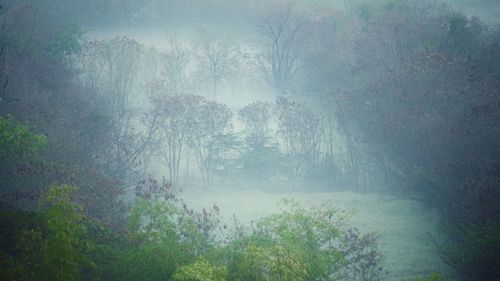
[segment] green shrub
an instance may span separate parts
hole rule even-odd
[[[237,235],[224,245],[213,244],[202,231],[190,210],[179,208],[167,200],[138,200],[129,214],[127,227],[121,232],[113,234],[111,230],[97,221],[86,218],[82,215],[82,208],[71,200],[76,187],[52,185],[41,199],[41,215],[32,216],[20,213],[12,217],[22,218],[23,222],[14,222],[16,231],[2,230],[1,235],[11,241],[15,240],[16,247],[8,247],[2,243],[0,267],[1,276],[10,280],[108,280],[145,281],[168,280],[180,281],[273,280],[287,281],[296,280],[379,280],[377,275],[378,257],[374,241],[370,236],[360,236],[358,232],[347,226],[347,215],[326,205],[316,208],[304,208],[293,201],[285,200],[280,213],[259,220],[251,232]]]
[[[215,267],[210,264],[207,260],[203,258],[198,258],[195,262],[188,265],[179,267],[176,271],[172,279],[174,281],[222,281],[226,280],[226,269],[223,267]]]
[[[8,117],[0,117],[0,209],[11,209],[22,206],[26,208],[33,208],[39,193],[41,177],[36,177],[34,171],[39,171],[39,163],[35,162],[37,154],[47,145],[47,138],[43,135],[34,133],[26,126],[19,124],[12,119],[9,115]],[[27,206],[20,203],[31,203]],[[35,183],[31,184],[30,180]],[[48,184],[41,184],[45,186]]]
[[[73,202],[71,199],[72,194],[76,191],[76,187],[65,185],[53,185],[49,189],[43,196],[41,201],[46,210],[48,234],[44,240],[42,248],[43,254],[43,272],[40,274],[45,277],[44,280],[67,281],[80,279],[80,271],[83,265],[92,264],[86,255],[89,246],[89,242],[86,238],[86,230],[81,206]]]
[[[18,124],[10,117],[0,117],[0,161],[8,161],[12,164],[17,164],[18,162],[30,160],[43,148],[47,145],[47,139],[44,135],[32,133],[28,127]]]
[[[81,270],[86,266],[95,266],[87,256],[92,244],[86,238],[86,229],[81,207],[71,200],[71,195],[76,191],[75,187],[64,185],[52,185],[42,197],[41,202],[43,212],[37,214],[15,211],[3,213],[2,215],[10,216],[10,221],[4,218],[1,219],[14,228],[2,230],[2,238],[7,238],[11,245],[2,244],[1,253],[3,257],[0,263],[0,272],[3,278],[10,280],[43,280],[63,281],[80,280]]]
[[[197,256],[204,254],[209,250],[210,246],[204,235],[197,226],[190,215],[184,210],[177,207],[167,200],[138,200],[130,211],[127,228],[127,243],[121,247],[117,263],[113,264],[120,280],[166,280],[172,277],[176,270],[193,262]],[[183,272],[194,266],[199,269],[200,264],[194,263],[190,267],[186,267]]]
[[[225,259],[228,266],[228,274],[231,280],[261,280],[336,280],[340,279],[353,280],[380,280],[380,256],[376,251],[371,255],[363,255],[359,254],[369,248],[377,249],[374,240],[359,239],[353,240],[346,223],[348,216],[344,213],[326,205],[320,207],[304,208],[290,200],[285,200],[281,213],[261,219],[250,234],[243,234],[228,245],[225,250]],[[366,274],[364,279],[357,279],[352,272],[354,263],[365,266],[364,271],[371,271],[371,275]],[[361,261],[355,261],[350,257],[355,257]],[[368,243],[364,246],[360,241]],[[357,247],[351,247],[354,242]],[[356,270],[361,271],[358,266]]]

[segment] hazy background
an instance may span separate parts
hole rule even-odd
[[[64,268],[65,259],[52,258],[67,255],[74,280],[121,280],[127,275],[154,280],[185,280],[174,274],[202,257],[228,271],[225,280],[274,280],[269,268],[262,269],[262,279],[248,277],[237,268],[257,269],[227,260],[252,252],[245,245],[262,232],[255,222],[280,212],[279,201],[290,197],[306,207],[325,205],[350,212],[349,228],[343,229],[342,254],[347,263],[338,276],[343,280],[447,280],[499,280],[500,210],[500,127],[500,2],[493,0],[420,1],[400,0],[325,0],[297,1],[177,0],[71,1],[67,0],[19,1],[2,0],[0,11],[0,208],[3,228],[0,271],[13,280],[36,280],[46,268]],[[46,216],[61,216],[76,211],[72,222],[90,231],[70,233],[65,241],[50,240],[64,224],[52,226]],[[66,211],[50,213],[50,206],[63,202]],[[65,184],[78,187],[73,191],[50,191]],[[283,280],[310,280],[295,272]],[[86,236],[94,247],[87,248],[77,243]],[[66,240],[72,252],[58,252]],[[169,223],[148,226],[157,220]],[[183,219],[192,223],[186,231]],[[29,266],[38,259],[46,263]],[[436,271],[441,277],[428,277]]]

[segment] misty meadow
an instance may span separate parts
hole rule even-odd
[[[323,281],[500,281],[500,3],[496,0],[161,0],[0,0],[0,280],[17,281]]]

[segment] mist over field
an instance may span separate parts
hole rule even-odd
[[[62,280],[286,281],[378,281],[500,280],[500,16],[500,3],[496,0],[273,0],[267,1],[229,0],[0,0],[0,280]]]

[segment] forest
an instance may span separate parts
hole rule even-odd
[[[500,281],[500,5],[496,0],[261,0],[0,0],[0,280],[17,281],[224,281],[379,281]]]

